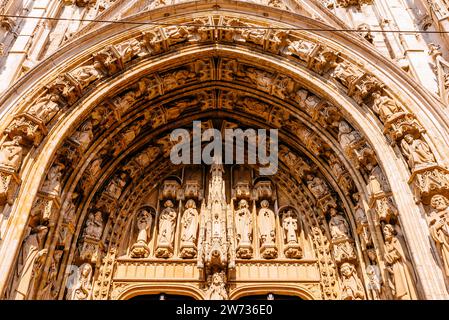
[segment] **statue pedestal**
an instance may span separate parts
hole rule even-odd
[[[133,245],[131,250],[131,254],[130,254],[132,258],[145,258],[149,256],[150,250],[146,243],[142,242],[138,242]]]
[[[236,253],[237,257],[243,259],[248,259],[252,258],[252,251],[253,253],[252,247],[250,243],[243,243],[238,245]]]
[[[421,166],[414,169],[410,178],[409,177],[409,182],[413,187],[414,194],[416,202],[418,203],[422,201],[425,204],[429,204],[432,197],[436,194],[440,194],[449,197],[449,170],[440,166],[436,164],[432,164],[425,166]]]
[[[159,258],[170,258],[173,254],[173,246],[170,244],[159,244],[156,251],[155,256]]]
[[[262,244],[260,252],[261,252],[261,256],[266,259],[273,259],[277,257],[277,249],[275,244],[274,243],[272,244]]]
[[[182,258],[189,259],[195,258],[197,253],[197,249],[194,243],[188,242],[181,244],[181,248],[180,255],[178,255]]]
[[[291,244],[286,244],[284,248],[284,253],[287,258],[299,259],[302,258],[303,253],[301,248],[299,244],[295,243],[289,243]]]

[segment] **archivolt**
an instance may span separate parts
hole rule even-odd
[[[284,139],[320,164],[318,157],[327,152],[336,152],[355,181],[358,190],[366,194],[365,181],[377,161],[384,169],[392,156],[396,157],[394,150],[385,142],[400,142],[406,133],[412,133],[418,140],[423,134],[423,127],[434,137],[445,137],[446,128],[441,128],[426,115],[435,102],[424,93],[410,86],[407,80],[398,69],[372,53],[364,48],[349,50],[348,46],[354,39],[340,33],[332,39],[325,33],[320,35],[301,32],[286,34],[268,30],[262,34],[235,27],[256,23],[284,26],[280,23],[255,16],[251,23],[247,17],[224,10],[210,15],[200,14],[184,27],[142,28],[130,29],[106,41],[101,39],[80,54],[74,55],[76,43],[61,51],[54,61],[66,61],[55,72],[33,84],[33,76],[42,76],[42,67],[51,63],[46,62],[16,85],[3,100],[4,120],[1,128],[4,133],[3,142],[18,136],[22,137],[23,152],[28,154],[13,175],[20,174],[22,181],[19,192],[12,206],[6,206],[4,210],[12,215],[1,251],[9,271],[20,242],[17,236],[24,233],[33,200],[42,182],[36,178],[43,168],[49,169],[55,158],[59,157],[56,151],[68,145],[62,141],[73,134],[73,128],[77,127],[96,111],[95,107],[104,104],[114,106],[113,96],[124,97],[123,88],[131,84],[136,100],[143,99],[144,103],[114,114],[120,120],[102,135],[109,136],[112,129],[119,136],[140,117],[141,124],[150,131],[163,125],[166,130],[175,125],[174,119],[186,112],[186,120],[189,110],[160,107],[177,94],[176,90],[199,89],[207,84],[221,91],[230,86],[248,92],[262,96],[261,103],[271,102],[266,111],[266,119],[270,126],[303,132],[300,145],[295,143],[286,135]],[[419,209],[404,210],[410,203],[410,192],[404,190],[401,181],[409,175],[405,165],[388,165],[387,171],[393,191],[402,190],[395,197],[399,210],[415,214]],[[365,135],[366,141],[357,147],[341,150],[334,126],[344,118]],[[377,91],[386,102],[394,105],[404,115],[399,118],[402,122],[395,123],[386,118],[378,119],[368,106],[374,103],[370,95]],[[109,140],[96,140],[67,182],[73,192],[76,181],[107,145]],[[139,147],[125,143],[123,150],[113,151],[119,162]],[[448,143],[435,143],[428,139],[438,161],[447,150]],[[447,194],[441,182],[429,195],[422,191],[419,184],[414,187],[417,195],[424,195],[426,201],[435,193]],[[111,166],[92,190],[97,190],[116,169]],[[14,92],[27,87],[26,98],[21,101],[14,99]],[[407,232],[416,226],[416,220],[402,221]],[[71,193],[67,188],[59,195],[65,204]],[[317,151],[316,140],[318,136],[324,137],[323,149]],[[377,61],[366,65],[356,63],[362,56],[367,61]],[[295,25],[311,24],[310,20],[294,20]],[[306,88],[326,101],[320,101],[302,89]],[[177,62],[182,62],[175,72],[166,71]],[[377,155],[377,160],[364,151],[373,149]],[[200,24],[216,24],[216,29],[204,28]],[[442,168],[434,167],[427,172],[445,172]],[[345,193],[330,179],[330,183],[341,194]],[[4,288],[6,276],[2,276],[0,287]],[[78,233],[83,222],[82,215],[77,227]],[[53,108],[39,113],[44,105]],[[142,145],[137,133],[134,143]],[[192,9],[184,5],[185,14]],[[243,108],[240,115],[251,112]],[[201,60],[191,61],[200,54]],[[420,114],[419,124],[414,114]],[[415,255],[415,262],[423,258]],[[378,199],[373,198],[373,209]],[[199,102],[204,104],[204,95]],[[324,124],[328,132],[321,129]],[[384,131],[388,140],[382,137]],[[356,156],[362,151],[363,157]],[[139,134],[144,137],[145,130]]]

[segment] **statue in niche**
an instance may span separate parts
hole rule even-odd
[[[176,218],[177,214],[173,207],[174,206],[171,200],[167,200],[164,204],[164,209],[161,213],[159,219],[158,247],[156,254],[156,256],[165,258],[170,256],[173,252],[173,243],[175,228]]]
[[[348,239],[350,236],[349,231],[349,227],[348,223],[344,217],[334,208],[331,208],[330,211],[331,218],[329,222],[329,229],[333,240],[344,239]]]
[[[56,114],[60,109],[58,102],[59,102],[59,97],[54,94],[48,94],[43,97],[32,106],[30,108],[27,112],[31,115],[41,120],[43,124],[47,124]]]
[[[82,90],[88,86],[94,81],[100,78],[100,74],[98,70],[92,65],[87,65],[89,66],[85,66],[79,67],[70,72],[70,73],[78,82]]]
[[[300,40],[295,41],[287,40],[288,44],[288,45],[284,50],[284,54],[289,55],[293,55],[304,61],[308,61],[309,56],[313,50],[316,46],[317,45],[312,42]]]
[[[322,199],[325,195],[329,194],[329,189],[325,183],[321,178],[312,176],[313,175],[307,175],[307,181],[308,179],[307,185],[309,189],[317,200]]]
[[[411,134],[407,134],[401,142],[401,148],[405,157],[407,158],[410,169],[413,170],[423,166],[436,163],[435,158],[430,148],[426,142],[420,139],[415,139]]]
[[[340,266],[340,272],[342,276],[342,287],[341,300],[362,300],[365,298],[364,289],[363,285],[358,276],[354,265],[350,263],[346,262]]]
[[[181,222],[182,227],[181,232],[181,256],[184,258],[194,258],[196,253],[196,248],[195,244],[197,236],[199,214],[196,208],[195,200],[189,199],[186,203],[186,209],[183,214]]]
[[[258,224],[261,242],[262,245],[267,244],[275,244],[275,239],[276,234],[275,225],[276,221],[274,213],[269,207],[269,203],[266,199],[261,202],[261,208],[258,215]]]
[[[219,201],[215,200],[212,206],[212,237],[216,238],[220,238],[222,230],[221,229],[221,222],[220,217],[221,205]]]
[[[122,192],[122,189],[125,188],[127,175],[125,173],[121,173],[121,174],[114,177],[110,182],[106,189],[106,193],[107,193],[112,197],[115,199],[119,198]]]
[[[47,193],[53,194],[58,196],[61,190],[61,180],[62,172],[61,172],[64,167],[64,165],[60,164],[56,164],[51,167],[48,172],[47,177],[42,186],[41,190]]]
[[[382,279],[380,269],[377,263],[377,257],[376,253],[374,249],[367,249],[367,255],[369,259],[370,263],[366,268],[366,274],[368,281],[368,289],[371,290],[374,300],[378,300],[382,298],[381,293],[382,295]]]
[[[394,100],[386,96],[382,96],[381,92],[377,91],[372,94],[374,100],[373,107],[373,111],[377,114],[383,123],[387,122],[396,114],[402,111],[402,110]]]
[[[236,236],[237,242],[237,256],[240,258],[248,259],[252,257],[252,218],[250,210],[248,208],[248,203],[245,199],[240,200],[238,205],[238,209],[235,214]]]
[[[365,140],[358,131],[353,129],[346,121],[342,120],[339,124],[339,128],[338,139],[343,151],[351,160],[357,167],[364,166],[369,170],[371,170],[377,161],[374,154],[374,151],[367,145]]]
[[[82,151],[86,151],[94,137],[93,132],[93,125],[91,120],[88,120],[82,125],[80,129],[73,134],[71,138],[76,142],[79,144],[81,152]]]
[[[59,259],[55,259],[55,257],[52,257],[52,259],[51,263],[46,282],[43,288],[39,293],[41,301],[42,300],[51,300],[56,299],[58,291],[57,284],[57,262],[59,261],[60,257],[59,255]]]
[[[102,212],[100,211],[96,211],[95,214],[91,212],[88,216],[85,227],[83,236],[91,238],[96,240],[100,240],[103,230],[104,225],[103,222]]]
[[[292,209],[288,209],[287,211],[282,214],[282,226],[284,233],[284,253],[287,258],[293,258],[297,259],[302,257],[302,250],[298,242],[298,228],[299,230],[297,215]]]
[[[385,239],[385,255],[384,257],[388,267],[387,270],[392,276],[393,282],[391,286],[395,299],[400,300],[414,300],[418,298],[415,287],[415,281],[411,264],[407,260],[405,253],[401,244],[392,225],[388,224],[384,226],[383,231]]]
[[[298,243],[297,234],[298,226],[298,222],[296,216],[296,214],[290,209],[282,215],[282,225],[284,232],[284,237],[285,243],[290,244],[296,244]]]
[[[144,258],[148,256],[150,252],[148,245],[148,239],[150,234],[150,230],[152,223],[153,218],[152,213],[145,208],[139,210],[136,216],[136,224],[138,232],[136,243],[132,246],[131,253],[131,258]]]
[[[434,195],[431,199],[430,205],[435,210],[430,213],[429,222],[429,226],[431,235],[436,244],[440,251],[443,262],[446,275],[449,277],[449,200],[445,196],[441,195]]]
[[[236,229],[237,239],[239,244],[251,244],[252,239],[252,220],[250,211],[248,208],[248,202],[244,199],[239,202],[238,206],[238,210],[236,212]]]
[[[72,193],[71,198],[72,199],[68,201],[68,205],[65,210],[63,216],[62,224],[59,230],[58,240],[58,244],[61,245],[65,246],[68,238],[69,226],[70,225],[74,226],[73,225],[75,221],[76,207],[77,206],[73,203],[75,202],[78,195],[77,193]]]
[[[16,172],[18,171],[22,162],[23,156],[23,149],[20,143],[23,137],[19,136],[15,136],[12,141],[5,141],[2,145],[0,151],[0,166],[13,170]]]
[[[369,177],[369,190],[372,196],[380,193],[389,192],[390,188],[387,180],[380,167],[380,166],[376,165],[372,170]]]
[[[37,280],[42,270],[43,264],[47,255],[47,249],[42,249],[45,237],[48,231],[48,227],[40,225],[33,229],[32,233],[24,239],[18,259],[14,282],[16,284],[12,299],[17,300],[23,300],[31,297],[28,296],[33,293]]]
[[[276,233],[276,219],[273,211],[269,207],[269,203],[266,199],[261,202],[261,209],[260,209],[257,217],[258,221],[258,232],[259,230],[261,248],[260,251],[262,257],[268,259],[272,259],[277,257],[277,249],[275,241]]]
[[[209,287],[206,292],[205,297],[206,300],[228,300],[228,295],[227,293],[225,283],[226,285],[226,277],[224,272],[220,272],[216,272],[209,278],[211,278],[210,282]]]
[[[77,277],[71,289],[68,291],[66,299],[69,300],[90,300],[92,292],[92,266],[88,263],[84,263],[79,267]]]
[[[365,249],[372,244],[372,240],[371,233],[370,233],[368,220],[364,209],[363,204],[360,200],[358,194],[354,194],[353,196],[354,200],[358,202],[354,209],[355,209],[355,218],[357,225],[357,232],[360,236],[362,241],[362,245],[363,249]]]

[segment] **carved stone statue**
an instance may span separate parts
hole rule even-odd
[[[106,191],[109,195],[115,199],[119,198],[122,192],[123,187],[126,185],[126,180],[127,176],[125,173],[121,173],[121,174],[114,177],[110,182],[106,189]]]
[[[386,96],[382,96],[381,92],[377,91],[372,94],[373,98],[374,98],[373,109],[374,112],[379,115],[379,117],[383,123],[387,122],[396,114],[402,111],[401,107],[391,98]]]
[[[98,70],[92,65],[87,65],[89,66],[82,66],[77,68],[70,72],[70,73],[78,82],[82,90],[88,86],[94,81],[100,78],[100,74]]]
[[[66,299],[69,300],[90,300],[92,295],[92,267],[89,263],[85,263],[80,266],[77,276],[72,288],[68,291]]]
[[[239,244],[250,244],[252,240],[251,241],[252,235],[252,223],[251,214],[249,210],[247,201],[243,199],[239,201],[238,209],[236,212],[236,233],[237,239]]]
[[[296,216],[293,212],[292,210],[288,210],[287,212],[283,214],[282,221],[282,225],[284,232],[284,237],[285,243],[289,244],[293,244],[298,243],[297,234],[298,226],[298,222]]]
[[[260,238],[261,250],[261,256],[267,259],[271,259],[276,258],[277,254],[276,239],[276,219],[273,211],[269,207],[269,203],[266,199],[261,202],[261,208],[258,214],[258,229]]]
[[[99,241],[102,235],[104,225],[103,224],[103,219],[101,210],[94,213],[93,212],[89,213],[84,230],[84,232],[83,236],[91,238]]]
[[[62,172],[61,172],[64,167],[62,164],[55,164],[50,168],[45,181],[44,182],[41,189],[42,191],[50,194],[59,195],[61,190],[61,180]]]
[[[349,227],[348,223],[344,217],[340,214],[338,212],[335,208],[331,208],[330,211],[331,218],[329,222],[329,229],[333,240],[340,239],[348,239],[350,236],[349,231]]]
[[[421,166],[425,166],[431,164],[435,164],[435,158],[430,148],[426,142],[420,139],[414,139],[412,135],[407,134],[401,142],[401,148],[405,157],[407,158],[410,169],[413,170],[418,168]]]
[[[366,274],[368,282],[368,289],[371,290],[374,299],[377,300],[382,298],[382,279],[380,269],[377,263],[377,257],[374,249],[367,249],[367,253],[370,263],[366,268]]]
[[[372,196],[391,191],[389,186],[388,181],[383,173],[381,168],[377,164],[372,170],[369,177],[369,191]]]
[[[298,228],[299,230],[297,215],[293,210],[289,209],[282,214],[282,228],[284,232],[284,253],[287,258],[302,258],[302,250],[298,242]]]
[[[22,161],[23,155],[23,150],[20,142],[22,138],[19,136],[15,136],[12,141],[5,141],[2,145],[0,151],[0,166],[13,170],[16,172],[19,170]]]
[[[54,94],[48,94],[43,97],[32,106],[29,108],[28,113],[37,118],[44,124],[47,124],[56,114],[60,109],[58,102],[59,102],[59,97]]]
[[[357,196],[354,197],[356,201],[359,200],[359,201],[354,209],[355,209],[355,218],[357,225],[357,232],[359,235],[362,241],[362,248],[365,249],[371,245],[372,244],[372,240],[371,233],[370,233],[368,221],[365,211],[363,207],[363,204],[359,199],[358,193]]]
[[[392,277],[393,282],[391,286],[395,299],[400,300],[414,300],[418,298],[415,287],[415,280],[412,267],[408,261],[402,246],[399,240],[395,235],[395,231],[392,225],[387,224],[383,229],[385,240],[385,260],[388,266],[388,270]]]
[[[251,258],[252,254],[252,219],[250,210],[248,208],[248,203],[245,199],[240,200],[238,205],[238,209],[235,214],[236,237],[237,241],[237,256],[241,258]]]
[[[284,53],[284,54],[291,55],[295,56],[304,61],[307,62],[310,54],[316,46],[317,45],[312,42],[300,40],[294,41],[288,40],[289,45],[285,48]]]
[[[357,273],[354,265],[350,263],[346,262],[340,266],[340,271],[342,276],[342,280],[341,299],[344,300],[362,300],[365,298],[364,289],[363,285],[357,275]]]
[[[81,152],[82,151],[86,151],[89,146],[93,138],[93,133],[92,131],[93,127],[92,122],[89,120],[83,124],[79,130],[75,132],[72,136],[72,140],[73,140],[79,144]]]
[[[33,293],[37,279],[39,278],[45,258],[47,254],[47,249],[43,249],[44,241],[46,235],[48,231],[48,228],[44,226],[37,226],[32,232],[31,234],[24,239],[18,259],[14,283],[15,290],[12,294],[11,298],[17,300],[22,300],[30,298],[29,295]]]
[[[173,204],[171,200],[167,200],[164,205],[164,209],[161,213],[159,219],[159,223],[158,242],[156,256],[166,258],[172,255],[173,251],[173,243],[177,213],[173,208]]]
[[[439,195],[434,195],[431,200],[431,207],[435,210],[430,213],[429,222],[430,232],[432,237],[440,251],[443,262],[446,275],[449,277],[449,200],[445,196]]]
[[[370,171],[377,162],[374,152],[367,144],[365,140],[358,131],[353,129],[346,121],[340,121],[338,138],[343,151],[356,166],[357,167],[365,166]]]
[[[150,251],[148,245],[148,241],[149,233],[152,223],[153,217],[151,213],[147,209],[143,208],[137,213],[136,220],[136,224],[138,231],[136,243],[132,246],[131,253],[131,257],[136,258],[144,258],[148,256]]]
[[[309,189],[317,200],[318,200],[329,194],[329,188],[321,178],[312,176],[313,175],[309,175],[308,174],[307,179],[308,180],[307,185]]]
[[[208,300],[228,300],[228,296],[225,285],[226,281],[224,272],[215,272],[211,277],[211,281],[205,295],[205,299]]]
[[[199,216],[196,207],[195,200],[189,199],[186,203],[186,209],[183,214],[181,221],[181,256],[184,258],[193,258],[196,253],[196,243],[198,226]]]
[[[273,244],[275,241],[276,232],[275,227],[276,221],[274,213],[269,207],[269,203],[266,199],[261,202],[261,209],[259,210],[258,219],[259,235],[260,233],[261,244]]]

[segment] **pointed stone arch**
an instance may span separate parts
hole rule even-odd
[[[431,248],[428,244],[429,234],[421,216],[429,208],[414,204],[412,191],[405,182],[411,175],[398,146],[391,147],[390,142],[400,142],[409,131],[430,145],[435,161],[423,171],[414,170],[410,182],[417,198],[421,197],[426,206],[434,193],[447,194],[446,154],[448,150],[447,130],[437,102],[420,88],[410,83],[402,71],[364,45],[355,45],[357,39],[341,32],[299,32],[283,37],[267,29],[262,40],[235,27],[233,33],[219,25],[233,20],[249,24],[248,15],[252,17],[252,25],[300,26],[309,29],[324,27],[322,23],[290,13],[281,12],[273,9],[267,19],[261,12],[248,12],[257,5],[239,4],[237,13],[231,3],[224,2],[219,10],[211,10],[209,2],[196,3],[179,5],[177,15],[165,17],[164,21],[175,23],[177,18],[201,8],[195,17],[218,25],[201,31],[179,38],[178,29],[172,27],[130,27],[124,30],[113,26],[100,28],[95,35],[89,33],[70,43],[19,81],[1,100],[3,119],[0,128],[4,134],[2,141],[11,141],[16,136],[22,137],[24,156],[20,170],[6,172],[12,179],[9,186],[17,191],[9,205],[5,203],[4,212],[10,216],[0,252],[5,257],[1,281],[4,294],[33,208],[40,201],[56,212],[68,205],[75,183],[92,164],[95,158],[108,143],[107,136],[114,135],[119,138],[137,122],[150,126],[145,131],[130,133],[135,137],[118,152],[112,151],[112,162],[100,172],[101,179],[94,181],[93,191],[83,203],[82,214],[75,232],[80,234],[88,208],[98,190],[102,189],[123,159],[145,145],[144,133],[157,133],[178,126],[176,120],[184,111],[174,110],[172,114],[163,105],[181,91],[185,93],[209,86],[216,91],[231,86],[238,91],[260,96],[260,101],[271,103],[265,118],[253,119],[249,111],[219,110],[218,114],[232,118],[237,114],[248,123],[260,123],[265,120],[269,126],[302,133],[289,137],[285,132],[283,139],[295,152],[302,151],[318,167],[321,174],[337,193],[350,220],[352,233],[356,234],[355,204],[339,186],[340,181],[320,157],[322,152],[314,148],[314,134],[319,136],[326,150],[342,162],[360,194],[364,195],[365,209],[375,207],[377,196],[369,193],[366,186],[373,166],[378,163],[386,176],[399,214],[399,218],[417,275],[420,294],[427,298],[446,297],[443,276],[436,261],[430,260]],[[66,184],[74,186],[56,195],[42,189],[46,177],[43,173],[60,162],[58,152],[100,103],[114,104],[113,99],[127,93],[126,88],[139,92],[141,101],[115,123],[87,147],[88,152],[74,168],[76,172]],[[350,131],[357,130],[364,139],[361,158],[353,157],[354,150],[341,148],[335,123],[326,123],[328,117],[320,118],[320,110],[307,110],[307,102],[313,102],[314,97],[336,108],[337,113],[350,124]],[[402,109],[406,126],[380,118],[371,110],[372,100],[370,96],[378,90],[386,101]],[[51,102],[57,111],[49,121],[30,115],[30,108]],[[279,43],[286,40],[311,43],[313,50],[302,52],[281,48]],[[245,66],[261,74],[254,82],[239,80],[239,73]],[[165,83],[159,79],[177,63],[181,68],[180,77]],[[230,79],[219,77],[221,59],[230,59]],[[419,182],[430,174],[439,178],[431,191]],[[150,114],[160,106],[163,113],[160,126],[153,126],[158,114]],[[317,198],[303,185],[303,191],[316,204]],[[170,168],[159,167],[160,177],[170,174]],[[138,21],[147,17],[149,13],[142,13],[132,18]],[[218,112],[213,110],[203,113],[206,118]],[[195,27],[192,22],[184,21],[186,28]],[[47,71],[50,65],[58,65],[55,70]],[[66,255],[73,257],[76,253],[72,250]],[[192,61],[201,54],[203,60]],[[144,38],[151,33],[157,38]],[[324,213],[329,209],[324,201]],[[268,86],[258,82],[262,78]],[[162,7],[159,12],[162,18],[164,11]],[[293,136],[302,141],[294,142]],[[57,175],[62,169],[54,169]],[[382,234],[376,234],[381,241]]]

